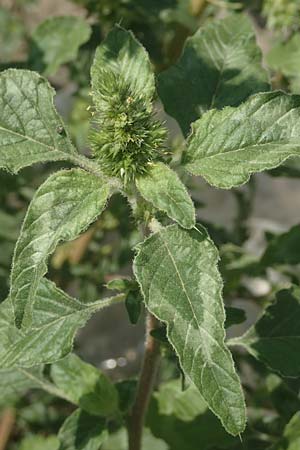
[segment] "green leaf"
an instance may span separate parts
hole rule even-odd
[[[233,325],[235,325],[243,323],[246,319],[246,315],[245,311],[239,308],[233,307],[225,307],[226,317],[225,324],[225,328],[229,328]]]
[[[281,42],[274,45],[270,52],[266,56],[266,61],[269,66],[273,69],[282,73],[287,76],[294,76],[298,77],[300,69],[300,34],[295,33],[287,42],[283,43]]]
[[[70,160],[77,154],[64,127],[63,121],[56,112],[53,102],[54,91],[47,81],[36,73],[25,70],[8,69],[0,74],[0,167],[16,173],[22,168],[38,162],[65,160]]]
[[[22,48],[23,40],[25,34],[25,30],[24,23],[19,15],[20,14],[14,14],[12,9],[3,7],[3,1],[1,6],[0,4],[0,46],[1,50],[0,61],[1,63],[6,62],[10,63],[15,57],[15,54]]]
[[[300,377],[300,357],[299,353],[300,337],[300,288],[292,285],[291,289],[279,291],[276,296],[276,301],[269,306],[258,321],[243,336],[229,340],[231,345],[240,345],[244,347],[255,357],[264,363],[273,370],[287,377]]]
[[[15,250],[11,275],[11,288],[10,295],[14,307],[16,324],[19,328],[22,324],[26,327],[30,326],[32,311],[39,283],[42,277],[47,271],[47,258],[55,249],[59,242],[73,240],[93,222],[105,207],[109,194],[109,186],[98,177],[79,169],[64,171],[59,171],[48,178],[35,194],[28,209]]]
[[[143,197],[158,209],[164,211],[172,219],[178,222],[183,228],[192,228],[195,224],[195,211],[193,203],[184,186],[175,172],[163,163],[156,163],[151,166],[149,173],[137,178],[136,183],[138,189]]]
[[[90,415],[84,411],[77,409],[72,415],[68,417],[62,426],[58,434],[58,438],[60,442],[59,450],[98,450],[103,442],[107,439],[108,434],[106,427],[105,420],[98,417]]]
[[[96,101],[97,98],[97,90],[99,85],[102,86],[101,78],[109,71],[122,80],[130,87],[134,95],[148,101],[150,106],[155,92],[155,79],[149,58],[147,53],[141,44],[137,41],[132,33],[123,29],[119,26],[115,26],[98,48],[97,48],[93,65],[91,69],[92,89]]]
[[[116,389],[106,376],[95,367],[82,361],[78,356],[72,354],[51,366],[51,376],[57,387],[65,393],[67,397],[80,406],[84,410],[90,414],[102,416],[109,416],[117,412],[118,408],[118,394]]]
[[[297,412],[292,418],[285,428],[282,438],[277,445],[272,446],[270,450],[298,450],[300,447],[300,412]]]
[[[188,39],[182,55],[177,64],[160,74],[158,81],[158,92],[167,113],[174,117],[178,122],[184,134],[188,134],[191,123],[201,116],[207,110],[213,108],[221,109],[225,106],[235,106],[241,103],[251,94],[261,91],[265,91],[269,88],[267,75],[261,65],[261,52],[255,41],[255,34],[250,21],[245,15],[233,15],[221,20],[212,21],[198,30],[195,35]]]
[[[279,235],[275,237],[269,242],[267,247],[261,259],[261,264],[266,267],[278,264],[288,264],[292,265],[300,263],[300,226],[296,225],[287,232]]]
[[[32,327],[25,332],[16,328],[14,324],[13,311],[12,304],[9,298],[0,305],[0,368],[21,367],[29,367],[40,364],[54,362],[66,356],[72,349],[74,336],[78,329],[85,325],[87,321],[93,313],[125,297],[121,294],[111,299],[102,300],[91,303],[83,303],[78,300],[71,297],[59,289],[50,281],[43,279],[38,286],[37,295],[37,299],[34,310]]]
[[[195,175],[201,175],[213,186],[226,189],[246,183],[249,179],[251,174],[276,167],[290,157],[300,155],[299,139],[300,135],[300,96],[287,95],[282,92],[273,92],[254,95],[238,108],[227,107],[221,111],[213,110],[207,113],[200,119],[193,124],[193,131],[189,140],[184,162],[188,170]]]
[[[155,436],[165,441],[169,446],[170,450],[200,450],[231,449],[235,448],[240,449],[240,442],[239,438],[235,438],[227,433],[215,415],[207,408],[194,387],[190,387],[187,391],[181,392],[179,381],[177,384],[177,389],[175,392],[175,387],[176,383],[171,382],[162,384],[154,399],[152,399],[147,416],[146,424]],[[195,414],[197,415],[192,419]]]
[[[192,385],[183,391],[181,385],[181,380],[178,379],[172,380],[163,384],[159,387],[159,391],[153,395],[157,399],[159,414],[168,416],[173,415],[182,421],[187,422],[193,421],[197,416],[204,413],[207,409],[207,405],[204,401],[198,390]]]
[[[111,434],[108,439],[101,448],[101,450],[128,450],[128,440],[127,433],[125,429],[121,429],[115,433]],[[142,446],[141,450],[169,450],[168,445],[162,440],[155,437],[151,434],[150,430],[146,428],[143,431],[143,437]]]
[[[134,272],[141,287],[147,307],[157,318],[166,323],[168,338],[178,355],[181,366],[199,390],[211,409],[221,420],[227,431],[234,435],[241,433],[245,426],[245,408],[243,395],[238,377],[235,371],[231,355],[224,343],[225,334],[224,327],[225,316],[221,293],[222,289],[222,282],[217,266],[219,256],[215,246],[209,238],[205,229],[186,231],[174,225],[154,234],[138,247],[138,252],[134,262]]]
[[[138,321],[140,317],[142,309],[142,298],[140,292],[130,291],[127,295],[125,300],[125,304],[129,319],[131,324],[137,324]]]
[[[20,371],[15,369],[0,370],[0,407],[6,407],[10,404],[12,404],[19,400],[28,390],[33,388],[40,387],[40,385],[35,383],[32,378],[29,377]],[[42,376],[42,366],[33,369],[28,373],[38,378]]]
[[[36,435],[34,436],[29,436],[23,439],[20,445],[19,450],[59,450],[59,442],[56,436],[49,436],[45,437],[40,435]]]
[[[10,241],[16,241],[18,237],[19,233],[20,224],[17,216],[8,214],[5,212],[0,210],[0,238]]]
[[[50,18],[41,23],[34,31],[32,35],[34,46],[32,50],[31,58],[36,57],[39,63],[43,63],[42,71],[46,76],[53,75],[61,65],[76,59],[79,47],[88,40],[91,34],[91,27],[85,20],[79,17],[71,16],[61,16]]]

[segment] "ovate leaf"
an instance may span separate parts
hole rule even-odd
[[[175,172],[163,163],[156,163],[151,166],[150,172],[136,179],[137,187],[143,197],[157,208],[165,212],[171,218],[179,223],[183,228],[192,228],[195,224],[195,212],[193,203],[184,186]]]
[[[72,354],[51,366],[51,376],[57,387],[65,393],[74,403],[79,405],[82,409],[91,414],[102,416],[109,416],[115,413],[118,409],[118,394],[116,389],[106,376],[95,367],[82,361],[78,356]]]
[[[20,328],[24,317],[26,327],[30,325],[32,314],[32,310],[40,280],[47,271],[47,258],[55,249],[60,240],[68,241],[74,239],[94,221],[104,208],[109,194],[109,186],[98,177],[79,169],[61,171],[51,175],[38,190],[34,196],[28,210],[15,251],[11,276],[11,287],[10,296],[14,307],[16,324]]]
[[[240,104],[251,94],[268,90],[267,75],[261,65],[261,52],[256,44],[254,31],[250,21],[245,15],[233,15],[221,20],[212,21],[207,25],[201,27],[195,35],[188,39],[182,55],[177,64],[167,70],[160,75],[158,81],[158,93],[163,102],[166,112],[176,119],[185,135],[189,132],[190,124],[202,115],[207,110],[213,108],[221,109],[225,106],[234,106]]]
[[[275,237],[269,242],[267,247],[262,257],[261,262],[262,265],[267,267],[276,264],[291,264],[291,265],[300,263],[300,226],[296,225],[287,232],[279,235]]]
[[[46,80],[36,73],[25,70],[8,69],[0,74],[0,167],[15,173],[22,168],[38,162],[65,160],[71,159],[72,155],[76,155],[76,151],[72,145],[63,123],[56,111],[53,104],[54,91]]]
[[[58,434],[58,438],[60,442],[59,450],[98,450],[103,442],[107,439],[108,434],[106,427],[105,420],[98,417],[90,415],[84,411],[77,409],[72,415],[68,417],[62,426]]]
[[[298,450],[300,447],[300,414],[298,411],[291,419],[284,429],[283,437],[280,440],[278,444],[272,446],[270,450]]]
[[[132,33],[123,29],[119,26],[115,26],[98,48],[96,52],[94,62],[91,70],[92,88],[96,100],[98,85],[102,86],[102,79],[107,72],[111,72],[116,77],[124,82],[131,90],[133,94],[145,100],[147,99],[151,104],[155,91],[155,83],[154,74],[152,70],[148,55],[142,45],[137,41]]]
[[[60,65],[73,60],[76,58],[79,47],[89,39],[91,32],[91,28],[85,20],[79,17],[71,16],[60,16],[50,18],[41,23],[34,31],[32,35],[34,46],[32,50],[31,58],[37,57],[39,63],[43,63],[42,71],[47,76],[54,74]]]
[[[199,390],[211,409],[221,420],[227,431],[234,435],[241,433],[245,426],[245,408],[243,395],[238,377],[235,371],[231,355],[224,343],[225,334],[224,327],[225,316],[221,293],[222,289],[222,281],[217,267],[218,253],[204,228],[187,231],[175,226],[171,226],[153,235],[138,247],[138,251],[134,264],[134,271],[144,296],[147,307],[155,316],[167,325],[167,336],[178,355],[181,366]]]
[[[236,108],[228,107],[221,111],[213,110],[207,113],[200,119],[193,124],[193,131],[189,141],[184,163],[191,174],[203,176],[211,185],[226,189],[246,183],[249,179],[251,174],[276,167],[290,157],[300,155],[300,96],[287,95],[282,92],[267,93],[257,94],[248,99],[244,104]]]
[[[242,336],[231,340],[231,343],[244,346],[251,354],[264,363],[273,370],[278,372],[282,375],[288,377],[300,377],[300,357],[299,353],[300,339],[300,291],[299,287],[293,286],[291,289],[278,292],[275,303],[270,305],[265,311],[260,319]]]
[[[112,303],[124,297],[120,295],[110,299],[97,301],[92,303],[84,303],[69,296],[58,288],[50,281],[43,279],[38,286],[32,324],[32,327],[26,331],[17,329],[14,323],[13,310],[11,302],[9,298],[0,305],[0,368],[21,367],[29,367],[45,363],[52,363],[62,358],[72,351],[74,337],[78,329],[84,325],[93,313]]]

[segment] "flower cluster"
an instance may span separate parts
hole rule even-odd
[[[108,175],[121,177],[127,182],[147,172],[150,162],[158,159],[162,156],[164,143],[166,136],[166,130],[159,121],[155,119],[152,107],[146,100],[136,94],[125,80],[111,72],[105,72],[98,78],[97,91],[93,93],[95,110],[93,114],[94,119],[90,135],[90,139],[93,155],[99,162],[102,168]]]

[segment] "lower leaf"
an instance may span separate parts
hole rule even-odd
[[[58,438],[60,442],[59,450],[98,450],[102,443],[107,439],[108,433],[106,429],[105,419],[99,419],[99,417],[90,415],[78,408],[72,415],[68,417],[62,426],[58,434]]]
[[[227,431],[234,435],[241,433],[245,426],[245,404],[239,379],[235,371],[231,355],[224,342],[225,335],[224,326],[225,316],[221,293],[222,289],[222,281],[217,267],[218,253],[204,228],[187,231],[175,226],[170,226],[153,235],[140,245],[134,263],[134,271],[144,296],[147,307],[151,313],[167,325],[167,335],[179,358],[181,366],[199,390],[213,412],[219,417]]]

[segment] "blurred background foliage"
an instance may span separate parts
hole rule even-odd
[[[89,70],[96,47],[115,23],[132,30],[147,50],[157,73],[173,64],[181,53],[186,38],[210,20],[241,11],[249,15],[257,32],[257,37],[264,54],[264,64],[269,70],[274,88],[300,94],[300,0],[81,0],[65,1],[29,0],[2,0],[0,8],[0,71],[10,67],[36,70],[46,76],[57,91],[56,105],[68,125],[73,141],[83,153],[88,153],[87,138],[90,117]],[[224,293],[227,306],[245,309],[247,318],[237,319],[229,330],[229,336],[239,334],[253,322],[263,307],[269,303],[276,291],[292,282],[300,283],[300,230],[296,204],[287,199],[300,175],[300,163],[290,159],[285,165],[265,175],[255,176],[246,187],[223,193],[191,178],[187,180],[197,209],[199,221],[207,226],[221,253],[220,267],[225,284]],[[162,385],[152,400],[147,426],[155,437],[166,441],[170,450],[183,450],[208,449],[289,449],[286,443],[275,445],[290,420],[300,410],[300,380],[278,378],[250,356],[237,352],[235,356],[246,392],[249,409],[249,423],[243,442],[226,435],[218,421],[199,400],[197,404],[182,390],[179,381],[169,382],[171,377],[180,376],[176,357],[166,344],[163,352],[166,356],[161,373]],[[112,198],[109,207],[97,222],[77,240],[61,245],[51,258],[49,276],[63,289],[80,298],[92,301],[102,296],[110,279],[131,275],[132,248],[140,240],[125,199],[119,195]],[[9,450],[52,450],[56,444],[54,434],[70,411],[70,405],[38,390],[27,392],[28,387],[21,385],[1,399],[2,417],[11,433]],[[78,353],[106,371],[116,380],[135,375],[141,353],[143,328],[142,322],[130,332],[126,312],[120,310],[116,315],[107,313],[103,321],[93,320],[89,330],[81,333],[77,345]],[[0,171],[0,301],[4,300],[8,292],[10,268],[13,250],[27,207],[36,189],[54,169],[52,164],[25,169],[17,177]],[[175,157],[182,151],[182,137],[174,120],[164,116],[170,129],[170,141]],[[280,215],[270,198],[270,192],[293,205]],[[121,450],[125,439],[122,429],[108,449]],[[90,336],[97,336],[98,341],[91,346]],[[154,445],[150,437],[146,449]],[[163,115],[161,106],[157,103],[158,113]],[[156,439],[154,448],[159,449],[160,442]],[[123,390],[130,398],[130,388]],[[275,185],[278,176],[283,181]],[[263,205],[257,208],[257,201]]]

